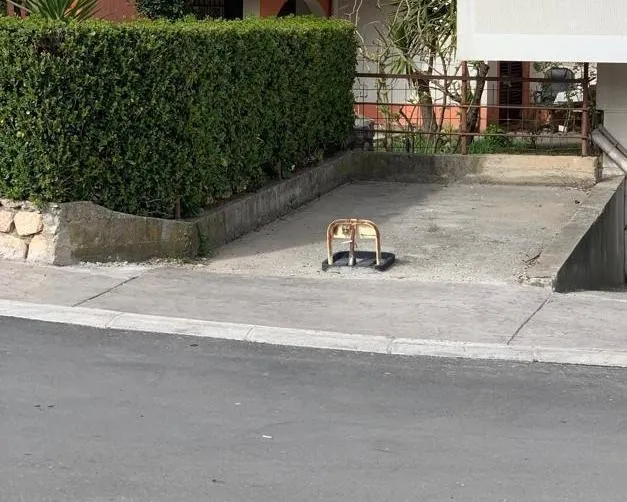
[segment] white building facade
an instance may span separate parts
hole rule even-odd
[[[467,60],[548,61],[597,63],[597,109],[604,111],[604,125],[622,144],[627,145],[627,0],[458,0],[458,57]]]

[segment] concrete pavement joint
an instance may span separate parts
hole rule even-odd
[[[254,330],[254,326],[251,326],[244,337],[244,341],[251,342],[252,342],[251,337],[252,334]]]
[[[539,307],[534,310],[523,322],[516,330],[509,339],[506,343],[508,346],[512,344],[515,339],[518,335],[528,324],[548,303],[552,297],[553,293],[551,291],[547,298],[541,303]]]
[[[627,367],[627,351],[611,351],[600,349],[565,349],[558,347],[518,347],[524,350],[530,350],[533,354],[533,362],[561,364],[569,364],[593,366],[622,367]]]
[[[111,325],[118,319],[125,314],[122,312],[120,312],[112,318],[107,324],[106,328],[109,329],[111,329]]]
[[[627,367],[627,351],[610,351],[598,349],[587,349],[509,345],[502,343],[481,343],[428,339],[396,338],[388,336],[353,334],[324,331],[239,324],[137,314],[81,307],[73,307],[30,303],[0,299],[0,316],[105,329],[188,336],[297,347],[386,354],[391,355],[498,360],[517,362],[534,362],[621,367]]]
[[[79,307],[90,301],[94,300],[123,286],[140,277],[142,274],[137,275],[124,280],[121,282],[97,294],[82,300],[71,306],[75,307]]]
[[[600,292],[592,293],[581,292],[577,292],[577,297],[584,298],[602,301],[606,302],[610,302],[627,303],[627,291],[623,290],[608,290]],[[566,293],[562,296],[567,296],[572,295],[572,293]],[[603,292],[604,293],[613,296],[604,296]],[[622,297],[617,297],[619,294],[624,296]]]

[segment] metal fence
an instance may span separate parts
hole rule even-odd
[[[355,87],[356,113],[371,131],[370,148],[377,150],[423,153],[454,153],[469,154],[488,153],[591,154],[589,132],[597,117],[594,104],[595,87],[587,63],[581,66],[579,75],[567,68],[557,68],[548,71],[546,75],[534,77],[514,66],[523,63],[499,62],[498,75],[483,78],[484,89],[480,99],[472,99],[481,78],[469,75],[467,63],[461,63],[459,75],[429,75],[417,70],[408,74],[362,71],[358,73]]]

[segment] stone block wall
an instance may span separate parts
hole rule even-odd
[[[112,211],[88,202],[50,204],[45,209],[41,209],[28,202],[0,199],[0,259],[20,260],[57,265],[67,265],[83,261],[142,261],[154,258],[175,258],[192,257],[198,255],[198,237],[195,225],[188,221],[151,218],[129,215]]]
[[[57,206],[52,206],[44,213],[30,202],[0,199],[0,258],[5,259],[24,260],[53,263],[52,257],[55,240],[59,224]]]

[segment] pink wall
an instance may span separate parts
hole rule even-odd
[[[137,13],[134,5],[131,0],[99,0],[98,3],[99,9],[96,17],[116,21],[121,21],[127,19],[131,19],[135,17]]]
[[[434,109],[438,122],[443,113],[443,125],[451,127],[454,129],[459,129],[460,125],[461,110],[459,106],[450,105],[443,110],[442,106],[434,105]],[[378,105],[357,103],[355,106],[355,112],[360,115],[373,119],[377,125],[385,125],[385,118],[379,109]],[[415,105],[397,106],[390,106],[391,113],[399,113],[401,110],[413,125],[418,126],[422,123],[422,119],[419,107]],[[480,130],[485,130],[488,123],[488,111],[485,106],[480,109]],[[400,120],[401,125],[407,125],[405,119]]]

